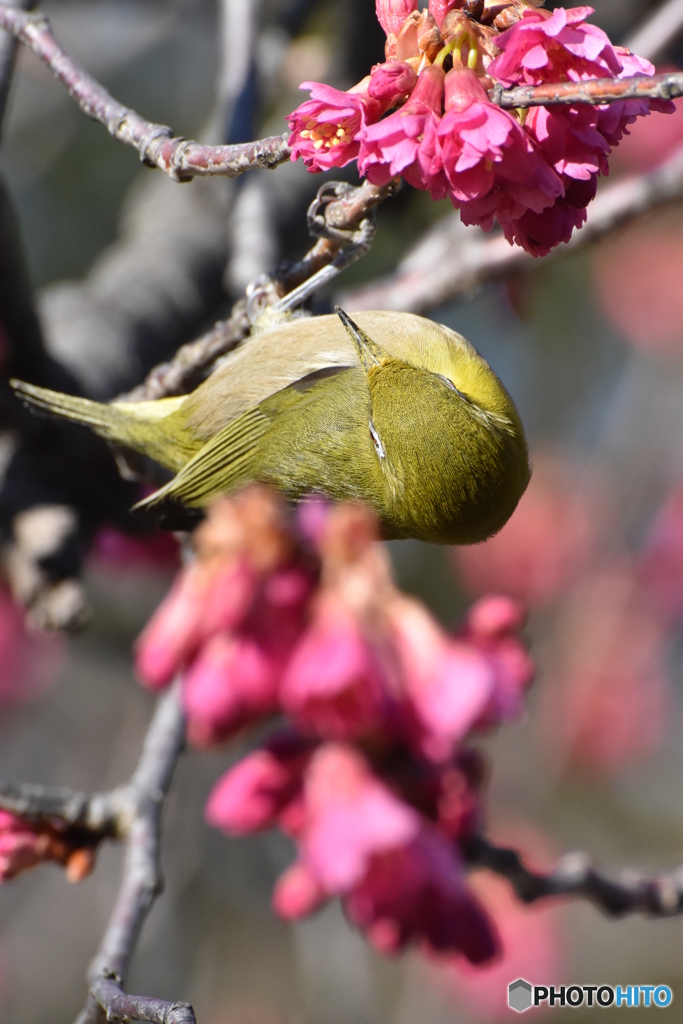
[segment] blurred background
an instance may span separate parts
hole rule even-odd
[[[529,605],[528,636],[539,667],[526,721],[484,741],[491,758],[489,825],[493,839],[516,844],[534,866],[549,866],[561,852],[582,848],[605,869],[674,867],[683,858],[683,202],[652,213],[585,251],[527,264],[509,280],[426,312],[469,337],[499,374],[517,402],[530,443],[535,475],[509,526],[487,544],[459,551],[394,541],[391,551],[399,581],[452,627],[472,598],[489,591],[513,594]],[[484,971],[425,961],[416,953],[388,962],[371,951],[334,906],[295,928],[278,922],[269,908],[272,883],[293,852],[272,835],[229,841],[203,824],[202,808],[212,783],[241,750],[238,744],[183,758],[166,819],[163,865],[168,885],[145,927],[127,988],[194,1004],[200,1024],[429,1024],[507,1020],[506,983],[521,975],[538,984],[670,984],[676,999],[669,1010],[640,1010],[640,1018],[679,1019],[683,988],[683,920],[613,922],[583,903],[520,908],[505,882],[481,872],[474,882],[499,924],[506,949],[504,961]],[[323,179],[294,164],[231,181],[209,180],[175,186],[86,119],[31,53],[20,51],[0,155],[0,168],[16,210],[47,351],[90,394],[109,397],[140,382],[146,370],[228,312],[249,281],[307,249],[305,210]],[[212,142],[244,140],[282,131],[284,115],[299,103],[298,83],[313,78],[347,89],[383,57],[383,41],[371,0],[224,0],[49,0],[43,5],[63,46],[124,103],[186,136]],[[27,627],[7,594],[0,594],[0,777],[94,790],[121,783],[133,768],[153,705],[131,674],[130,645],[167,588],[178,564],[171,536],[132,538],[97,518],[89,525],[84,577],[92,618],[76,637],[45,635]],[[23,1024],[71,1021],[85,1001],[84,973],[105,926],[117,887],[121,850],[104,846],[94,876],[75,887],[49,865],[0,889],[0,1020]],[[380,208],[373,251],[339,279],[345,291],[392,273],[400,259],[451,209],[407,188]],[[675,116],[643,118],[612,158],[612,178],[645,172],[683,144],[683,106]],[[646,0],[595,0],[595,21],[621,43],[660,5]],[[0,512],[14,513],[18,427],[2,420]],[[618,1010],[558,1010],[575,1021],[611,1020]],[[662,67],[683,66],[683,41],[658,57]],[[327,311],[333,292],[315,298],[315,311]],[[349,167],[334,178],[356,180]]]

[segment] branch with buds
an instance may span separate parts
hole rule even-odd
[[[112,791],[87,797],[84,793],[29,784],[17,785],[0,783],[0,809],[23,818],[27,828],[33,828],[43,842],[28,867],[44,859],[56,859],[66,863],[68,877],[75,881],[87,874],[87,870],[79,871],[83,862],[82,851],[90,851],[86,869],[92,868],[96,847],[106,838],[124,841],[126,852],[120,888],[110,920],[99,950],[90,968],[88,1004],[78,1019],[79,1024],[101,1024],[106,1020],[136,1020],[167,1024],[195,1024],[194,1012],[188,1004],[125,994],[122,986],[141,928],[162,885],[159,863],[161,815],[184,744],[184,724],[177,687],[171,687],[159,701],[147,733],[138,764],[128,784]],[[77,857],[74,870],[66,855]]]
[[[113,98],[105,88],[63,50],[54,37],[46,17],[39,13],[30,13],[0,2],[0,26],[30,49],[65,87],[86,115],[104,125],[114,138],[137,149],[145,165],[159,168],[174,181],[188,181],[197,176],[219,176],[236,177],[255,168],[273,169],[291,158],[289,132],[244,144],[209,146],[175,136],[169,127],[148,121]],[[500,86],[493,87],[490,94],[492,100],[504,108],[522,108],[541,105],[582,103],[600,104],[635,98],[670,99],[683,95],[683,71],[654,77],[638,76],[625,80],[601,79],[578,83],[573,82],[505,90]]]

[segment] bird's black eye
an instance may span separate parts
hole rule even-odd
[[[454,384],[450,379],[445,376],[440,374],[436,374],[437,377],[445,383],[448,388],[454,392],[466,402],[470,403],[470,399],[464,394],[456,388]]]
[[[369,422],[369,431],[376,453],[381,460],[386,458],[386,454],[380,438],[371,420]]]

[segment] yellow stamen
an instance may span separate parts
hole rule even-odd
[[[478,49],[476,43],[470,42],[470,47],[468,55],[467,63],[467,67],[475,71],[477,66],[478,60]]]
[[[457,35],[447,43],[438,53],[434,61],[434,66],[443,67],[446,57],[458,47],[461,47],[465,37],[462,35]]]

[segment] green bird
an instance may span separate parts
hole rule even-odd
[[[100,403],[13,381],[13,388],[32,405],[91,427],[100,437],[151,458],[176,476],[137,507],[148,507],[165,500],[196,509],[253,480],[273,485],[293,500],[315,492],[340,501],[362,501],[376,510],[387,538],[414,538],[439,543],[471,544],[496,534],[512,514],[530,479],[527,447],[520,418],[504,386],[472,345],[449,328],[412,314],[381,311],[359,313],[355,322],[337,306],[338,316],[303,317],[265,326],[234,351],[192,394],[153,401]]]

